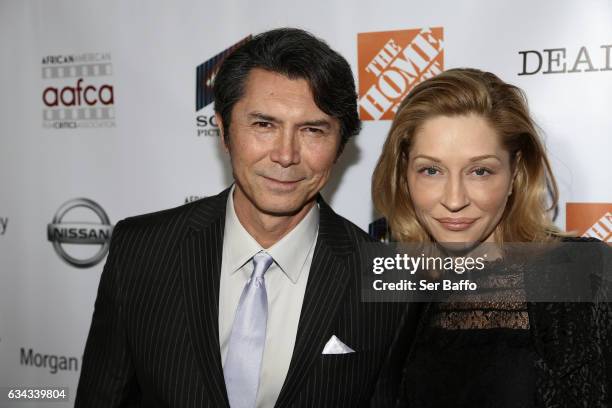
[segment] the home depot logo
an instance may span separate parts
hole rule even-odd
[[[605,242],[612,242],[612,203],[567,203],[566,208],[566,229],[569,231],[575,231],[583,237],[591,237],[599,239]]]
[[[442,72],[444,68],[443,27],[439,27],[381,32],[358,33],[359,98],[360,114],[361,120],[389,120],[393,118],[399,104],[411,89],[419,83]]]

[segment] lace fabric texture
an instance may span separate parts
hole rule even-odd
[[[499,302],[495,303],[455,303],[441,304],[435,312],[431,323],[432,327],[436,327],[449,330],[492,329],[502,328],[515,329],[523,329],[528,330],[530,327],[526,304],[519,302],[510,303],[506,302]]]
[[[477,295],[469,292],[452,292],[446,302],[435,303],[424,316],[414,347],[405,367],[402,390],[397,407],[424,408],[460,407],[531,408],[537,406],[535,389],[536,379],[535,362],[537,357],[529,335],[530,324],[528,315],[521,269],[515,265],[508,269],[499,262],[494,262],[482,271],[459,277],[477,283],[481,289]]]
[[[558,292],[562,299],[566,290],[579,292],[598,289],[605,296],[612,292],[592,277],[610,276],[609,247],[595,243],[573,247],[570,253],[556,252],[549,269],[534,257],[521,254],[513,259],[519,262],[491,262],[481,271],[439,278],[460,280],[467,279],[479,285],[478,295],[471,292],[453,292],[441,302],[429,304],[422,316],[404,367],[397,407],[422,408],[463,407],[528,408],[611,407],[610,388],[612,372],[612,301],[596,301],[533,300],[540,289],[546,294],[547,287],[538,283],[552,283],[553,295]],[[589,240],[576,238],[563,241],[584,243]]]
[[[469,279],[480,287],[478,294],[470,294],[452,293],[447,302],[438,304],[433,313],[430,323],[431,327],[452,330],[487,329],[496,329],[500,328],[528,330],[530,328],[524,286],[523,266],[519,264],[505,265],[500,261],[496,261],[487,266],[484,270],[470,274]]]

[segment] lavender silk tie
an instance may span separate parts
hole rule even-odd
[[[229,341],[227,356],[224,367],[224,375],[226,387],[231,408],[255,408],[260,376],[261,364],[265,343],[267,319],[267,295],[263,276],[273,261],[272,257],[262,250],[253,257],[254,268],[252,274],[243,291],[237,308]]]

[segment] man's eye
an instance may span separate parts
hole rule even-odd
[[[306,132],[318,134],[322,134],[323,132],[323,130],[319,128],[309,127],[308,127],[304,129]]]
[[[253,124],[256,127],[265,129],[270,128],[272,127],[272,123],[263,121],[258,121]]]

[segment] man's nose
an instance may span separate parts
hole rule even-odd
[[[467,192],[463,181],[460,175],[451,175],[446,182],[442,201],[442,205],[452,212],[457,212],[464,208],[470,204],[469,196]]]
[[[276,140],[270,155],[271,160],[279,164],[283,167],[288,167],[292,165],[299,164],[300,160],[300,148],[298,139],[299,135],[294,130],[285,130]]]

